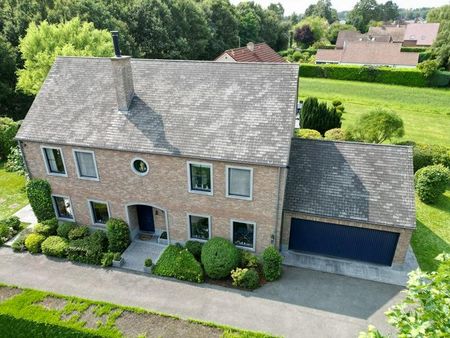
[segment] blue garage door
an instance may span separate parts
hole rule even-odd
[[[394,255],[398,240],[399,233],[347,226],[328,223],[311,221],[292,218],[291,225],[289,247],[290,250],[343,258],[367,262],[384,265],[391,265]]]

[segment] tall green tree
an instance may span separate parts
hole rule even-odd
[[[245,45],[249,42],[262,42],[261,33],[261,29],[263,13],[263,9],[260,5],[256,4],[252,1],[238,3],[236,8],[239,22],[239,32],[240,42],[241,46]]]
[[[312,4],[306,9],[305,13],[305,17],[312,16],[316,16],[321,17],[326,19],[330,24],[338,20],[337,10],[333,8],[330,0],[318,0],[317,4]]]
[[[385,3],[380,5],[381,17],[380,19],[384,21],[384,22],[396,20],[400,18],[399,8],[397,4],[392,1],[388,1]]]
[[[300,114],[300,127],[303,129],[312,129],[317,131],[323,136],[327,130],[341,127],[341,113],[337,111],[335,107],[328,107],[326,102],[319,102],[317,98],[313,97],[308,97],[305,101],[302,107]]]
[[[237,18],[237,14],[235,8],[230,4],[228,0],[207,0],[202,2],[203,9],[207,19],[210,32],[210,38],[206,52],[205,59],[212,59],[218,56],[225,50],[238,47],[239,41],[239,22]]]
[[[441,7],[432,9],[428,13],[427,17],[427,21],[430,22],[440,23],[440,27],[439,32],[437,38],[432,47],[432,52],[438,63],[440,67],[443,67],[450,70],[450,5],[446,5]]]
[[[39,25],[32,23],[27,30],[25,37],[21,40],[19,48],[24,62],[24,68],[17,71],[18,79],[17,87],[24,92],[35,95],[39,90],[50,69],[57,55],[65,56],[111,56],[113,53],[112,43],[109,31],[95,29],[92,23],[82,22],[79,18],[75,18],[65,23],[57,24],[50,24],[44,21]]]
[[[276,50],[283,50],[288,47],[289,37],[289,33],[290,23],[286,20],[284,20],[283,16],[284,10],[281,4],[275,5],[271,4],[265,11],[264,9],[261,25],[261,39],[269,45]]]
[[[352,10],[348,13],[348,19],[349,23],[356,27],[360,31],[364,33],[368,31],[368,25],[371,20],[376,21],[380,21],[381,17],[381,11],[380,7],[375,0],[359,0],[356,4]]]
[[[299,27],[309,26],[313,34],[314,38],[314,42],[322,41],[326,42],[325,43],[329,41],[326,39],[329,26],[328,22],[325,18],[314,16],[316,17],[307,17],[300,21],[294,28],[294,30]]]
[[[353,25],[347,24],[343,24],[337,21],[330,25],[326,35],[327,39],[329,40],[331,44],[335,44],[337,40],[338,35],[340,31],[348,30],[352,31],[356,31],[356,29]]]

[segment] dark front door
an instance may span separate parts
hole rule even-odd
[[[338,257],[378,264],[383,265],[391,265],[398,241],[399,233],[347,226],[335,224],[298,219],[293,218],[291,222],[289,249],[304,252],[322,255]]]
[[[141,205],[137,205],[137,213],[138,217],[139,227],[141,231],[149,232],[153,232],[155,231],[153,215],[153,209],[151,206]]]

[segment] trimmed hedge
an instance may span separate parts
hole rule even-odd
[[[130,242],[130,231],[127,223],[120,219],[111,218],[107,221],[106,226],[107,231],[106,232],[109,243],[109,251],[114,252],[118,252],[122,253],[129,246]]]
[[[25,245],[27,249],[30,253],[40,253],[41,251],[41,245],[44,241],[47,238],[43,235],[34,233],[32,233],[26,237],[25,241]]]
[[[83,226],[77,226],[71,229],[68,234],[68,239],[71,240],[75,240],[84,238],[89,236],[90,232],[89,227],[85,225],[81,225]]]
[[[79,226],[75,223],[65,222],[59,225],[57,229],[57,235],[64,238],[69,239],[69,234],[71,230],[76,228]]]
[[[415,144],[413,148],[413,164],[415,172],[420,169],[424,167],[436,164],[441,164],[450,169],[450,148],[439,145],[419,144]]]
[[[182,280],[200,283],[204,282],[204,273],[200,264],[188,250],[176,245],[169,245],[164,251],[158,261],[153,267],[152,272],[156,275],[176,278]]]
[[[311,139],[322,139],[322,137],[319,131],[312,129],[303,128],[299,128],[295,130],[295,136],[300,138]]]
[[[427,79],[420,70],[413,68],[370,67],[353,65],[319,64],[300,64],[299,74],[304,77],[323,78],[352,81],[374,82],[388,84],[401,85],[415,87],[447,87],[450,83],[450,72],[437,71],[435,75]]]
[[[419,199],[423,202],[429,204],[435,203],[440,196],[445,191],[447,186],[450,182],[450,170],[442,165],[438,164],[422,168],[416,172],[415,177],[415,186]]]
[[[282,270],[281,266],[283,257],[277,249],[273,246],[268,246],[264,251],[262,256],[263,268],[263,272],[265,277],[267,281],[273,281],[279,279],[281,276]]]
[[[325,132],[324,137],[326,140],[330,140],[345,141],[348,137],[343,129],[339,128],[334,128]]]
[[[0,314],[0,327],[4,333],[8,331],[8,338],[17,338],[40,337],[42,338],[47,337],[70,338],[100,338],[103,336],[97,334],[84,332],[74,329],[54,324],[37,322],[38,321],[24,319],[5,314]]]
[[[75,240],[70,242],[67,251],[67,256],[69,260],[89,264],[100,265],[108,244],[107,238],[105,232],[101,230],[97,230],[89,236],[82,239]]]
[[[60,257],[62,258],[66,256],[67,254],[67,249],[69,245],[67,241],[63,238],[58,236],[49,236],[41,245],[42,253],[48,256]]]
[[[216,237],[207,241],[202,248],[201,258],[201,262],[203,265],[206,273],[210,278],[219,279],[229,276],[232,270],[239,266],[241,259],[239,250],[229,241],[223,238]]]
[[[34,232],[40,234],[41,234],[47,237],[56,234],[58,225],[58,222],[56,218],[55,218],[44,221],[40,222],[42,223],[37,223],[34,227]]]
[[[55,217],[52,203],[51,194],[51,187],[49,183],[45,180],[39,179],[33,179],[27,182],[26,191],[28,199],[35,215],[38,221],[41,222]]]

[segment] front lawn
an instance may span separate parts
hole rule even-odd
[[[397,112],[405,123],[405,135],[401,140],[411,140],[420,143],[445,145],[450,145],[450,89],[420,88],[372,83],[300,77],[299,86],[299,95],[303,99],[309,96],[314,96],[321,100],[331,101],[337,99],[341,100],[346,109],[343,124],[344,128],[352,124],[361,114],[369,111],[376,107],[382,107]]]
[[[96,337],[180,337],[212,337],[237,338],[241,337],[252,338],[268,338],[273,336],[267,334],[237,329],[216,324],[189,319],[185,320],[175,316],[149,311],[142,309],[54,294],[42,291],[0,285],[0,326],[4,332],[8,332],[8,338],[23,337],[81,337],[85,338]]]
[[[450,253],[450,188],[439,199],[436,204],[432,205],[425,204],[416,197],[417,224],[417,228],[413,235],[411,243],[419,264],[422,269],[427,271],[436,270],[439,263],[433,259],[440,253],[445,251]]]
[[[4,163],[0,163],[0,219],[6,218],[12,216],[16,212],[26,205],[28,202],[25,190],[25,182],[26,184],[25,176],[16,174],[15,172],[7,172],[4,168]]]

